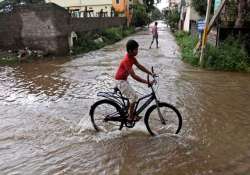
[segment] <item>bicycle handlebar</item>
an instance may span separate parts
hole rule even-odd
[[[154,69],[152,65],[151,69],[152,75],[153,73],[152,77],[155,84],[157,83],[156,78],[157,77],[159,76],[154,73]],[[151,87],[153,85],[149,84],[149,73],[147,76],[148,87]]]

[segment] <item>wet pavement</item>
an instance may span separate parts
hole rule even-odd
[[[151,36],[148,30],[141,31],[115,44],[99,50],[80,55],[74,58],[63,58],[22,64],[14,67],[0,66],[0,174],[23,174],[27,175],[40,174],[54,174],[58,175],[65,174],[73,175],[82,174],[108,174],[135,175],[139,174],[176,175],[205,175],[210,174],[217,175],[245,175],[250,174],[250,74],[201,70],[190,66],[180,61],[180,53],[172,35],[164,25],[160,23],[159,40],[160,49],[156,49],[154,44],[152,49],[148,49],[151,40]],[[125,52],[125,44],[127,40],[132,38],[138,41],[140,45],[138,59],[143,64],[149,68],[153,65],[160,78],[158,92],[160,99],[176,106],[183,116],[183,127],[179,135],[164,134],[156,137],[150,137],[142,120],[132,129],[126,129],[109,133],[96,133],[91,125],[88,114],[91,104],[98,99],[95,94],[99,91],[110,90],[114,85],[114,74],[119,63]],[[130,79],[138,94],[142,95],[150,91],[146,86]],[[136,69],[137,74],[145,77],[140,71]]]

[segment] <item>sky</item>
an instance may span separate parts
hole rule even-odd
[[[166,7],[168,6],[168,0],[161,0],[161,2],[155,6],[157,7],[161,10]]]

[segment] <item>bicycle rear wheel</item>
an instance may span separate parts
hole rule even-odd
[[[182,118],[178,110],[173,106],[169,104],[165,103],[159,103],[159,109],[162,116],[162,118],[159,117],[159,115],[158,110],[156,105],[151,106],[146,112],[144,121],[147,129],[151,135],[157,135],[161,134],[166,133],[178,134],[182,126]]]
[[[92,123],[97,132],[98,131],[111,132],[118,129],[122,126],[121,117],[121,109],[119,105],[113,101],[104,99],[105,100],[102,100],[98,101],[91,106],[90,115]]]

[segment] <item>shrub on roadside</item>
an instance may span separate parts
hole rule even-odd
[[[248,71],[250,66],[250,59],[245,49],[241,45],[240,41],[236,39],[232,38],[229,38],[223,42],[219,47],[214,47],[210,45],[208,45],[205,58],[206,60],[205,67],[210,69],[219,70],[236,71],[234,70],[241,71]]]
[[[125,37],[134,32],[134,28],[128,28],[116,27],[112,27],[114,28],[109,28],[99,31],[84,33],[78,33],[78,38],[74,44],[74,48],[72,50],[74,55],[75,54],[84,53],[89,51],[99,49],[105,46],[105,45],[114,43],[120,40]],[[102,42],[96,42],[95,40],[99,38],[102,38],[100,39],[104,41]]]
[[[104,44],[102,43],[97,43],[93,41],[99,37],[101,36],[99,35],[94,35],[90,32],[87,33],[83,34],[78,34],[78,37],[74,44],[75,45],[73,49],[73,53],[76,54],[84,52],[89,52],[87,51],[98,49],[104,46]]]
[[[3,55],[0,54],[0,65],[4,65],[9,64],[7,65],[14,64],[18,63],[18,57],[17,59],[16,55],[12,54],[14,55],[6,54],[6,53]]]
[[[175,34],[176,39],[177,43],[180,47],[182,55],[182,59],[186,62],[187,62],[194,66],[198,66],[199,60],[198,56],[193,54],[193,49],[198,40],[197,38],[193,39],[188,33],[181,31],[177,31]]]
[[[138,4],[136,5],[134,5],[133,8],[133,13],[132,24],[137,27],[139,26],[143,26],[149,23],[150,21],[150,19],[147,12],[146,11],[146,7],[144,5]]]
[[[238,71],[250,71],[250,58],[242,45],[240,41],[234,38],[229,38],[223,42],[220,46],[216,47],[213,46],[209,44],[208,43],[207,48],[205,54],[205,68],[215,70]],[[176,40],[181,49],[182,55],[182,59],[187,62],[195,66],[199,65],[199,59],[198,55],[193,55],[193,50],[198,41],[197,37],[193,38],[192,36],[187,33],[180,31],[179,31],[175,33]]]
[[[122,31],[124,29],[120,28],[113,28],[115,27],[106,29],[102,32],[102,36],[104,37],[106,42],[111,43],[121,40],[123,38]]]
[[[165,20],[168,25],[169,23],[170,28],[174,31],[178,29],[178,23],[180,19],[180,13],[179,13],[177,8],[170,10],[165,12]]]

